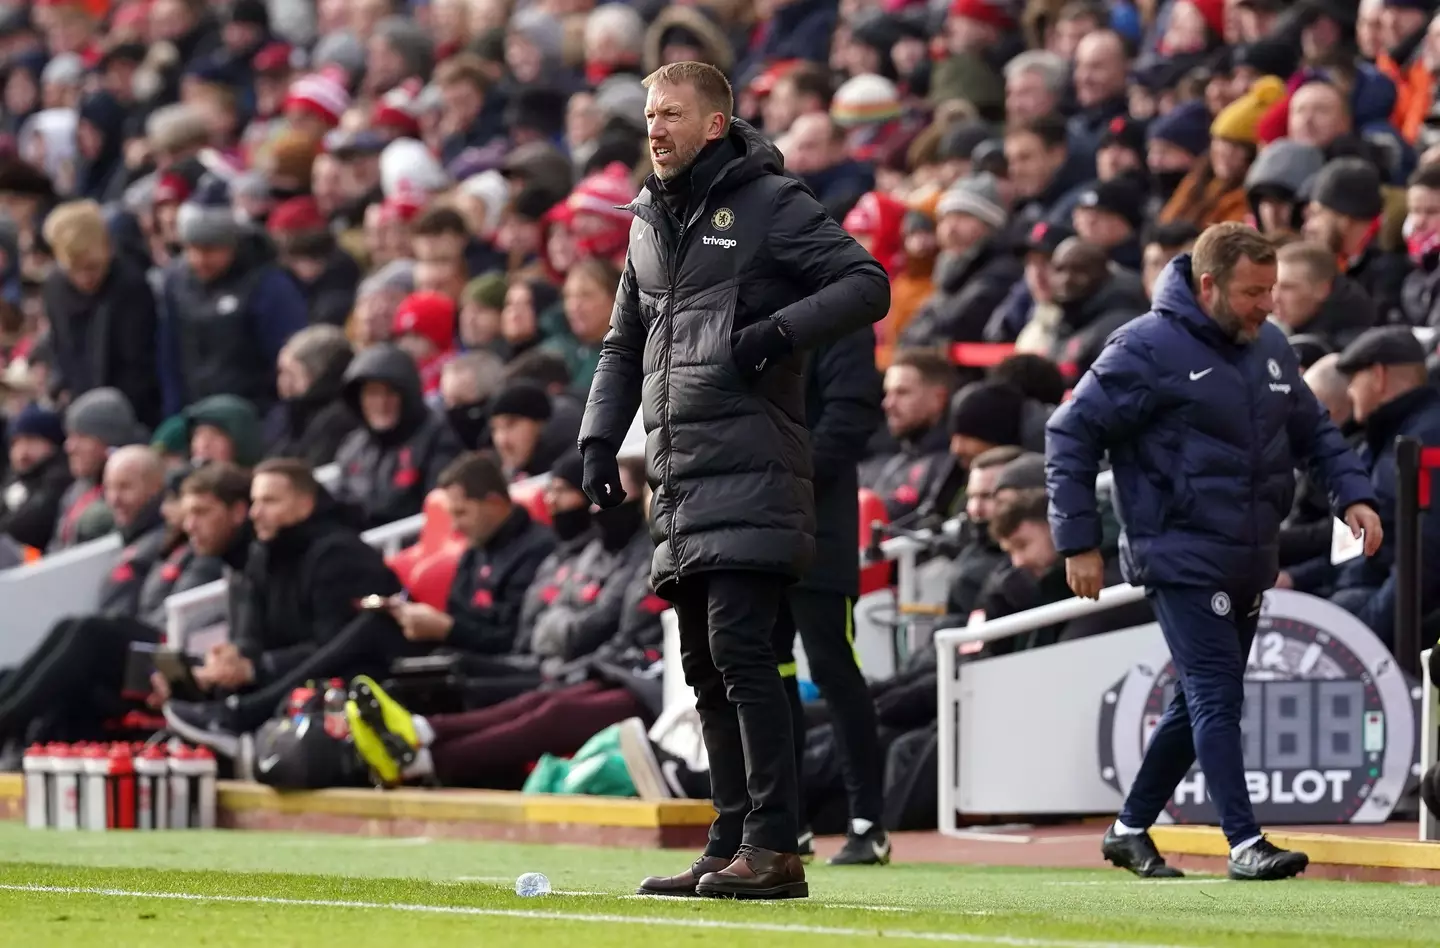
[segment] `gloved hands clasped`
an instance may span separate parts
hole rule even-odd
[[[731,337],[733,363],[741,376],[748,384],[757,380],[774,361],[790,353],[792,349],[791,342],[785,335],[778,321],[773,318],[765,318],[734,332]]]

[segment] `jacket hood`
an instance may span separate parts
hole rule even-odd
[[[343,397],[356,417],[366,425],[360,403],[361,390],[366,382],[375,381],[386,383],[399,393],[402,405],[400,419],[395,429],[384,433],[387,439],[406,440],[424,423],[429,412],[424,401],[420,374],[412,358],[397,347],[389,344],[382,344],[366,349],[355,357],[344,374]]]
[[[1168,264],[1157,279],[1154,288],[1153,311],[1160,315],[1180,322],[1194,335],[1214,347],[1228,346],[1233,348],[1235,344],[1203,310],[1195,296],[1192,287],[1193,275],[1190,252],[1178,256]]]
[[[703,60],[716,66],[722,72],[729,74],[734,63],[731,44],[719,27],[700,8],[680,6],[666,6],[646,31],[644,43],[644,61],[646,74],[652,73],[661,66],[662,41],[666,33],[673,28],[685,30],[699,41]]]
[[[1244,186],[1253,211],[1262,192],[1267,196],[1287,196],[1292,202],[1296,199],[1306,181],[1323,167],[1325,159],[1321,149],[1284,138],[1265,147],[1252,164],[1246,176]]]
[[[261,420],[254,406],[244,399],[233,395],[223,394],[205,398],[188,409],[185,414],[188,430],[193,433],[195,426],[210,425],[222,431],[230,438],[233,445],[236,465],[247,468],[252,467],[263,458],[263,437]]]

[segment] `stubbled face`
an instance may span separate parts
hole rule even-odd
[[[1225,332],[1240,343],[1253,342],[1258,336],[1272,309],[1272,295],[1277,276],[1276,263],[1261,264],[1242,258],[1237,263],[1228,281],[1221,283],[1208,274],[1201,276],[1201,301],[1205,310]]]
[[[1009,556],[1012,564],[1016,569],[1025,570],[1038,579],[1056,565],[1058,558],[1048,525],[1040,521],[1025,521],[1019,525],[1015,532],[1000,544]]]
[[[707,143],[723,135],[727,117],[717,112],[706,110],[696,89],[688,83],[656,83],[649,89],[645,113],[651,160],[656,175],[662,180],[671,180],[684,173]]]

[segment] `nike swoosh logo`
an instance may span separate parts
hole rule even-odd
[[[1189,379],[1192,381],[1196,381],[1203,378],[1214,370],[1213,367],[1197,372],[1193,371],[1189,373]]]
[[[258,766],[261,773],[267,773],[280,761],[281,756],[277,754],[265,758],[259,762]]]
[[[890,847],[888,843],[882,844],[872,842],[872,851],[877,859],[883,861],[889,857],[890,853]]]

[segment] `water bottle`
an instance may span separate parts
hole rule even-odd
[[[196,825],[201,829],[214,829],[216,825],[216,810],[217,794],[216,787],[217,763],[213,753],[207,747],[199,747],[195,751],[192,763],[193,771],[198,776],[194,786],[195,806],[197,817]]]
[[[80,828],[90,831],[102,831],[107,829],[107,782],[109,763],[106,748],[96,743],[80,748],[80,787]]]
[[[137,822],[136,779],[135,763],[131,746],[124,743],[115,743],[110,748],[107,761],[106,791],[107,807],[107,828],[112,829],[134,830]]]
[[[49,786],[52,773],[52,762],[47,749],[39,744],[33,744],[25,751],[22,768],[24,775],[24,796],[27,827],[31,829],[44,829],[50,825]]]
[[[324,694],[324,706],[323,717],[325,733],[334,739],[341,740],[348,736],[349,728],[345,708],[348,697],[344,681],[339,678],[331,678]]]
[[[137,753],[134,763],[137,780],[137,792],[138,828],[142,830],[162,830],[168,827],[168,765],[165,751],[162,746],[155,745],[145,748]]]
[[[180,745],[172,753],[169,759],[169,810],[168,823],[170,829],[188,829],[192,825],[190,817],[191,803],[189,765],[193,752],[188,746]]]
[[[50,756],[53,761],[54,778],[52,784],[52,810],[55,816],[53,825],[60,830],[76,830],[79,826],[78,804],[79,800],[79,776],[82,762],[69,745],[57,744],[50,745]]]
[[[544,874],[536,872],[528,872],[521,875],[516,881],[515,890],[518,897],[535,897],[549,895],[551,891],[550,882]]]

